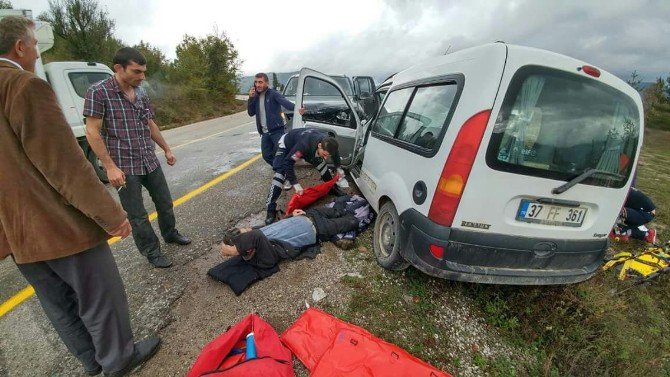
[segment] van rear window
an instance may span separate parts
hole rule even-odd
[[[569,73],[536,66],[528,66],[520,69],[513,78],[504,99],[487,151],[487,164],[493,169],[558,180],[569,180],[589,169],[595,169],[617,174],[619,178],[610,174],[596,174],[582,183],[610,187],[623,187],[633,169],[633,161],[636,154],[640,129],[638,109],[634,101],[624,93],[596,80]]]

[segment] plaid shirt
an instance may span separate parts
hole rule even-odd
[[[149,99],[143,88],[139,87],[135,88],[136,99],[135,103],[130,102],[121,89],[113,76],[109,78],[91,86],[86,93],[83,115],[104,120],[101,134],[111,158],[118,167],[127,175],[145,175],[155,170],[160,164],[155,153],[155,145],[152,139],[148,121],[154,117]]]

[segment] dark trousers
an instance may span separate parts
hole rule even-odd
[[[145,175],[126,175],[126,186],[119,191],[120,202],[127,214],[132,227],[132,232],[135,243],[141,254],[151,260],[160,254],[160,243],[150,223],[147,212],[143,204],[142,191],[142,185],[147,189],[155,205],[158,216],[158,221],[161,234],[164,239],[171,236],[175,230],[175,219],[171,195],[160,165],[157,169]]]
[[[266,201],[267,212],[276,212],[276,202],[281,194],[286,177],[283,168],[283,161],[286,156],[286,149],[282,148],[278,148],[273,163],[273,169],[275,173],[273,177]],[[330,181],[333,177],[325,160],[321,158],[317,158],[317,159],[307,161],[311,164],[319,171],[322,181]]]
[[[285,134],[281,131],[271,133],[267,132],[262,134],[261,139],[261,150],[263,159],[271,166],[273,165],[273,161],[279,139]]]
[[[126,366],[130,360],[134,349],[126,293],[114,259],[107,243],[103,243],[86,251],[70,256],[48,261],[23,264],[17,264],[19,271],[34,288],[41,305],[52,324],[69,351],[76,356],[87,370],[95,370],[100,364],[105,372],[117,371]]]
[[[626,216],[624,220],[624,224],[621,226],[622,233],[630,230],[632,238],[642,240],[646,237],[647,233],[637,228],[640,226],[648,223],[654,219],[654,215],[650,212],[635,209],[631,208],[625,208]]]

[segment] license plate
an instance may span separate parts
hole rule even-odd
[[[587,214],[587,208],[581,207],[571,207],[545,204],[529,200],[522,200],[517,213],[516,220],[525,222],[536,223],[547,225],[577,227],[581,226]]]

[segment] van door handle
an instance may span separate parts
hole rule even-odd
[[[581,203],[576,201],[559,199],[553,198],[538,198],[536,201],[543,204],[547,204],[551,205],[552,204],[565,206],[570,207],[579,207]]]

